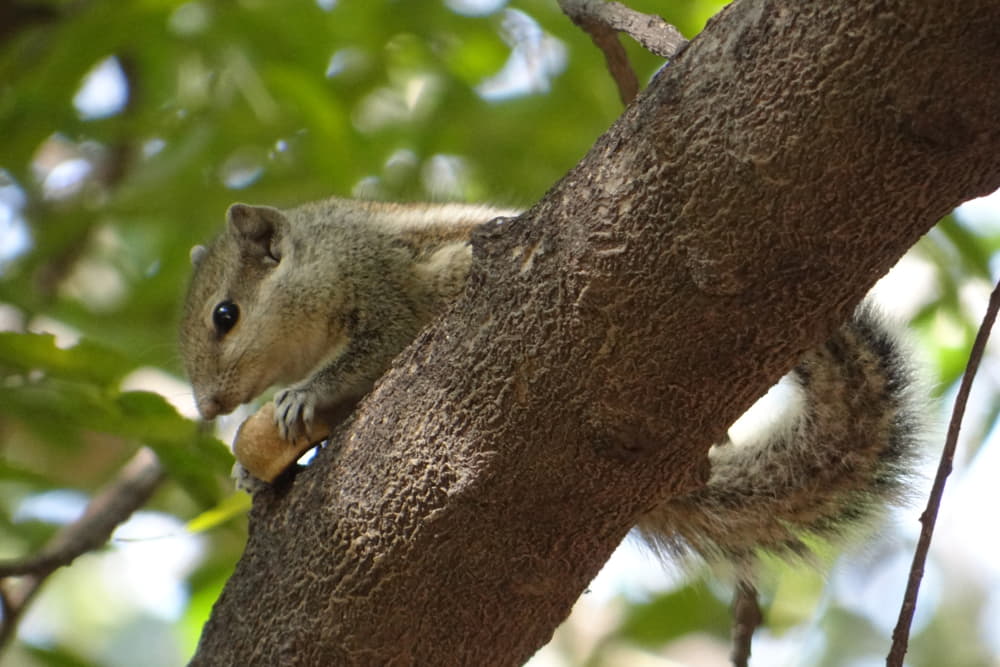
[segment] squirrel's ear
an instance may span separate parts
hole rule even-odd
[[[190,259],[193,266],[198,266],[207,254],[207,248],[202,245],[196,245],[190,249]]]
[[[230,228],[238,238],[255,243],[266,243],[269,238],[274,235],[279,225],[285,221],[284,215],[277,209],[264,206],[255,206],[239,203],[233,203],[227,211],[227,220]]]

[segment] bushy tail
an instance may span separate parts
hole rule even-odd
[[[789,557],[809,553],[803,538],[834,539],[869,523],[890,505],[904,500],[924,430],[922,408],[909,350],[870,304],[864,302],[827,342],[807,353],[789,376],[802,392],[801,409],[777,428],[750,443],[717,445],[710,453],[711,473],[707,486],[657,507],[639,521],[640,532],[656,546],[674,554],[696,553],[708,559],[747,563],[761,550]]]

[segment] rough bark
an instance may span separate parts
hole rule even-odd
[[[910,245],[955,204],[1000,187],[1000,5],[994,0],[850,1],[744,0],[725,9],[655,80],[574,169],[522,218],[487,227],[475,240],[476,262],[469,290],[448,315],[418,338],[311,467],[286,485],[255,498],[247,550],[213,611],[194,661],[196,665],[518,664],[544,643],[637,517],[654,503],[704,480],[708,445],[808,347],[819,342]]]

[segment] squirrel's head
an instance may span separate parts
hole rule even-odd
[[[301,279],[293,269],[296,251],[291,239],[289,220],[281,211],[269,207],[234,204],[228,209],[226,230],[209,246],[198,246],[191,251],[194,272],[187,294],[180,332],[180,348],[186,371],[193,387],[199,412],[207,419],[227,413],[258,396],[270,386],[280,382],[288,383],[304,378],[329,349],[330,332],[325,318],[303,316],[311,307],[298,284]]]

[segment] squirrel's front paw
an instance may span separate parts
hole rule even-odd
[[[291,387],[280,392],[274,397],[275,409],[275,421],[282,438],[293,443],[302,438],[306,438],[311,428],[315,414],[316,402],[315,394],[307,389]]]
[[[237,462],[232,468],[231,477],[234,479],[237,490],[241,490],[251,495],[253,495],[269,486],[269,484],[253,476],[241,463]]]

